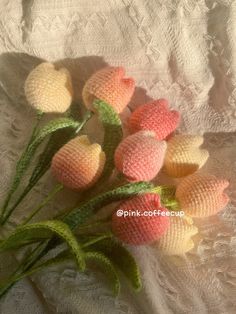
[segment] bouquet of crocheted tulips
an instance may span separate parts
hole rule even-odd
[[[161,99],[139,106],[130,116],[127,123],[130,135],[123,137],[122,124],[119,115],[129,103],[135,88],[134,80],[126,77],[123,67],[107,67],[97,72],[85,83],[82,94],[83,105],[72,102],[73,96],[72,80],[69,71],[64,68],[56,69],[54,65],[49,63],[42,63],[30,73],[25,83],[25,94],[29,104],[37,110],[37,120],[28,144],[17,163],[15,176],[2,207],[0,219],[2,229],[7,226],[0,244],[0,251],[21,252],[17,267],[6,281],[1,282],[0,295],[2,296],[19,280],[45,268],[73,260],[80,272],[97,264],[110,280],[113,291],[117,294],[120,288],[119,271],[123,272],[135,290],[142,288],[139,269],[127,245],[145,245],[154,244],[157,249],[165,254],[181,255],[192,249],[194,245],[192,237],[199,231],[192,221],[194,217],[202,218],[214,215],[225,207],[229,199],[223,190],[229,185],[226,180],[198,171],[206,162],[209,156],[208,152],[200,147],[203,142],[203,137],[184,134],[173,134],[179,124],[180,116],[178,112],[170,110],[166,100]],[[21,223],[13,230],[10,218],[17,212],[19,205],[48,170],[58,182],[43,200],[31,211],[27,213]],[[51,219],[46,221],[38,221],[37,214],[62,188],[68,188],[78,192],[78,200],[72,209],[63,209],[59,215],[51,214]],[[88,136],[79,134],[87,122],[93,115],[97,115],[104,130],[103,143],[92,143]],[[173,186],[157,185],[159,171],[175,179]],[[107,210],[101,219],[98,213],[103,207],[114,203],[113,212]],[[58,117],[44,123],[46,113],[61,113]],[[80,111],[84,112],[83,117],[77,117]],[[41,149],[41,153],[36,155],[37,149]],[[39,148],[45,140],[45,146]],[[23,181],[27,174],[28,181]],[[55,255],[49,253],[53,249]]]

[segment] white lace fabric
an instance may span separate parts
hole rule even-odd
[[[30,70],[43,60],[64,64],[71,72],[78,101],[81,96],[81,88],[88,77],[95,71],[107,64],[125,67],[128,75],[135,77],[137,87],[130,106],[134,108],[152,98],[167,98],[172,108],[179,110],[182,116],[180,131],[195,134],[204,134],[206,147],[210,153],[210,159],[202,170],[227,178],[230,182],[229,193],[231,202],[225,211],[215,217],[195,221],[200,230],[195,249],[184,257],[165,257],[150,247],[142,247],[132,250],[142,269],[144,288],[138,295],[134,294],[124,282],[121,297],[113,298],[102,276],[89,272],[80,274],[70,265],[51,268],[34,277],[33,281],[25,280],[16,285],[0,303],[0,312],[4,314],[20,313],[103,314],[107,313],[200,314],[208,313],[235,314],[236,277],[236,132],[236,0],[106,0],[102,1],[94,0],[1,0],[0,21],[0,188],[1,200],[7,192],[16,161],[28,138],[35,114],[27,107],[23,89],[23,83]],[[45,196],[52,182],[49,173],[37,186],[20,208],[16,221],[25,214],[36,201]],[[41,218],[46,218],[49,212],[71,201],[75,194],[66,192],[57,197],[55,202],[41,214]],[[6,259],[1,262],[2,267],[10,262]]]

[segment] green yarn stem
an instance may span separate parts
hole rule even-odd
[[[33,128],[31,136],[27,145],[23,153],[22,152],[22,156],[25,155],[31,144],[35,138],[40,122],[44,114],[42,111],[37,111],[36,120],[36,122]],[[9,203],[13,194],[17,188],[18,186],[18,185],[15,178],[15,180],[13,182],[12,186],[8,193],[2,208],[1,212],[1,216],[0,221],[2,217],[3,217]],[[19,165],[19,164],[20,160],[18,163],[18,167]]]
[[[94,237],[91,239],[82,244],[81,247],[84,248],[88,247],[95,244],[100,241],[105,239],[112,238],[115,236],[111,233],[106,233],[104,234],[99,235],[95,237]]]
[[[84,224],[80,226],[76,234],[81,234],[88,233],[90,231],[94,231],[98,227],[103,227],[105,228],[109,226],[110,222],[110,216],[100,220],[93,222],[92,222],[88,224]]]
[[[83,223],[89,217],[95,212],[104,206],[115,201],[126,199],[135,195],[149,192],[153,187],[152,183],[144,182],[139,182],[137,183],[131,183],[117,188],[109,191],[97,196],[90,200],[84,203],[80,206],[75,208],[63,218],[63,222],[67,224],[71,230],[73,230]],[[14,274],[21,275],[30,270],[49,250],[53,248],[58,244],[59,244],[58,240],[54,238],[50,238],[50,239],[42,241],[38,244],[35,248],[19,266],[17,270]],[[0,297],[6,293],[18,280],[16,280],[1,288],[0,293]]]
[[[101,208],[113,202],[128,198],[136,195],[140,193],[144,193],[150,191],[153,187],[152,183],[146,182],[138,182],[136,183],[132,183],[124,185],[96,196],[88,201],[86,201],[74,209],[63,218],[63,221],[70,226],[71,230],[75,229],[87,220],[91,215],[95,213]]]
[[[24,225],[28,223],[33,217],[39,213],[41,209],[49,203],[54,197],[57,193],[63,189],[63,185],[61,184],[57,184],[51,191],[48,195],[36,208],[32,210],[31,214],[25,219],[21,225]]]
[[[41,120],[44,115],[44,112],[43,112],[39,110],[37,110],[36,118],[36,122],[32,132],[32,134],[27,147],[26,150],[28,147],[34,139],[35,135],[37,131]]]
[[[75,132],[76,136],[77,135],[88,121],[93,115],[93,112],[89,111],[87,111],[84,116],[83,119],[78,127]]]
[[[81,122],[77,122],[72,120],[68,118],[62,118],[61,121],[65,121],[67,123],[59,125],[56,130],[53,127],[52,131],[56,131],[56,132],[52,134],[44,150],[41,154],[39,158],[38,163],[34,169],[28,184],[25,188],[22,193],[17,200],[8,211],[4,218],[5,213],[12,194],[9,193],[9,200],[7,200],[7,206],[5,203],[4,207],[6,207],[2,213],[1,222],[2,226],[5,223],[15,209],[27,195],[39,180],[47,171],[50,167],[51,160],[55,153],[68,141],[76,135],[79,134],[78,133],[92,116],[92,113],[88,111]],[[29,146],[33,144],[33,138],[31,142],[26,150],[29,150]],[[19,184],[19,177],[16,183],[17,187]]]
[[[176,188],[173,186],[169,186],[161,185],[153,188],[150,192],[152,193],[156,193],[160,196],[161,200],[161,204],[167,208],[167,209],[176,211],[180,209],[180,207],[179,203],[176,199],[175,196],[175,192]]]
[[[172,211],[178,211],[180,209],[180,205],[178,201],[175,199],[165,199],[167,200],[162,200],[162,204],[168,209]]]
[[[114,168],[114,154],[117,147],[123,138],[122,123],[119,116],[115,110],[108,104],[100,100],[96,100],[93,104],[94,108],[97,110],[99,118],[103,126],[104,130],[104,138],[102,148],[106,155],[106,161],[102,175],[97,184],[104,182],[108,178],[109,178]]]
[[[67,256],[63,257],[56,257],[42,263],[30,269],[30,270],[20,274],[15,273],[6,281],[0,284],[0,298],[6,294],[7,292],[14,284],[15,283],[24,278],[32,275],[46,268],[53,266],[55,266],[64,262],[70,261],[73,258],[70,256]]]

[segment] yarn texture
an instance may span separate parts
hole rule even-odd
[[[71,77],[69,72],[66,68],[62,68],[57,71],[52,63],[42,63],[31,71],[26,80],[25,85],[25,94],[28,101],[30,105],[34,107],[34,108],[43,112],[50,113],[56,112],[61,113],[65,112],[70,106],[72,101],[72,93],[73,95]]]
[[[194,248],[194,243],[192,237],[198,233],[198,227],[194,226],[193,221],[191,217],[185,217],[174,216],[170,218],[170,226],[166,232],[154,245],[157,249],[162,251],[165,255],[182,255],[187,252]]]
[[[163,164],[166,147],[166,141],[158,141],[155,137],[155,133],[150,131],[141,131],[129,136],[122,141],[117,148],[115,152],[115,164],[116,168],[126,176],[127,180],[132,181],[148,181],[153,179],[157,175]]]
[[[129,128],[132,133],[142,130],[149,130],[154,131],[158,140],[163,140],[176,129],[178,125],[180,120],[180,116],[179,112],[175,111],[170,111],[169,109],[167,100],[163,99],[159,99],[140,106],[131,114],[129,121]]]
[[[151,211],[160,209],[163,213],[167,211],[167,209],[161,207],[160,201],[160,197],[156,194],[150,194],[152,193],[138,196],[123,202],[119,205],[112,217],[112,229],[114,233],[119,239],[125,243],[135,245],[141,245],[150,243],[156,240],[162,236],[167,230],[169,226],[169,216],[125,216],[127,217],[117,215],[117,210],[130,211],[139,211],[141,215],[146,211]]]
[[[104,167],[105,161],[105,154],[102,150],[100,144],[91,144],[87,136],[83,135],[75,138],[70,141],[59,150],[54,156],[52,160],[51,171],[55,178],[60,182],[67,187],[75,190],[79,190],[88,188],[92,186],[98,179],[102,173]]]
[[[188,215],[195,217],[206,217],[214,215],[224,208],[227,204],[229,200],[228,195],[224,193],[224,189],[228,187],[229,183],[228,181],[223,179],[219,179],[212,175],[195,173],[183,179],[178,185],[176,191],[176,197],[180,204],[182,210]]]
[[[204,139],[200,136],[187,135],[187,134],[183,135],[177,135],[171,138],[167,143],[167,149],[164,162],[165,170],[168,175],[174,177],[181,177],[186,176],[193,173],[203,166],[206,162],[209,156],[208,150],[198,148],[203,144]]]
[[[125,78],[125,69],[122,67],[105,67],[91,76],[86,83],[83,89],[82,94],[83,99],[86,106],[90,109],[92,108],[92,104],[95,99],[99,99],[104,101],[112,106],[118,113],[122,112],[129,102],[132,96],[134,91],[135,85],[133,78]]]

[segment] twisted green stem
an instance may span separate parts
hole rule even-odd
[[[51,201],[57,193],[63,189],[63,185],[61,184],[57,184],[51,191],[45,199],[37,206],[32,211],[28,217],[23,221],[22,225],[24,225],[28,223],[33,217],[39,213],[41,209]]]

